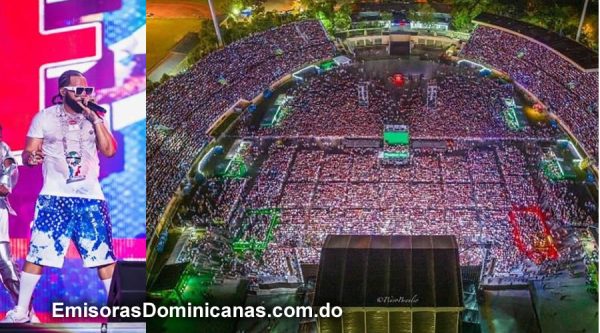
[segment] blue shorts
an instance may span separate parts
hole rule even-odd
[[[84,267],[97,267],[115,262],[115,256],[113,250],[111,224],[106,201],[102,200],[92,199],[40,195],[37,201],[27,261],[35,264],[61,268],[64,262],[64,257],[68,249],[69,241],[73,241],[83,261]]]

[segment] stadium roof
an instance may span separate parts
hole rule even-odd
[[[487,13],[483,13],[472,19],[475,23],[503,30],[520,36],[542,45],[557,53],[582,71],[590,72],[598,70],[598,54],[592,50],[570,39],[548,30],[531,24],[505,17]]]
[[[326,239],[321,253],[314,305],[319,306],[328,303],[344,307],[462,308],[463,306],[462,287],[458,254],[458,245],[454,236],[409,236],[405,235],[383,236],[361,235],[329,235]]]

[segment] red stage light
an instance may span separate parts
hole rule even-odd
[[[403,75],[399,73],[393,75],[391,80],[394,85],[399,86],[399,87],[404,85],[405,81],[405,80]]]
[[[512,232],[514,241],[517,248],[537,265],[541,264],[544,260],[554,260],[558,259],[559,255],[546,220],[546,216],[540,207],[536,205],[525,207],[514,207],[509,213],[509,220],[513,228]],[[518,212],[532,214],[538,217],[544,235],[544,243],[540,246],[535,246],[537,244],[525,243],[522,237],[520,225],[517,215]]]

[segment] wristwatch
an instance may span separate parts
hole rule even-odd
[[[94,121],[93,124],[94,125],[103,123],[103,119],[98,119]]]

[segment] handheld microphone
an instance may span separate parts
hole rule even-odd
[[[95,103],[89,100],[86,106],[96,113],[99,117],[103,117],[106,114],[107,110]]]

